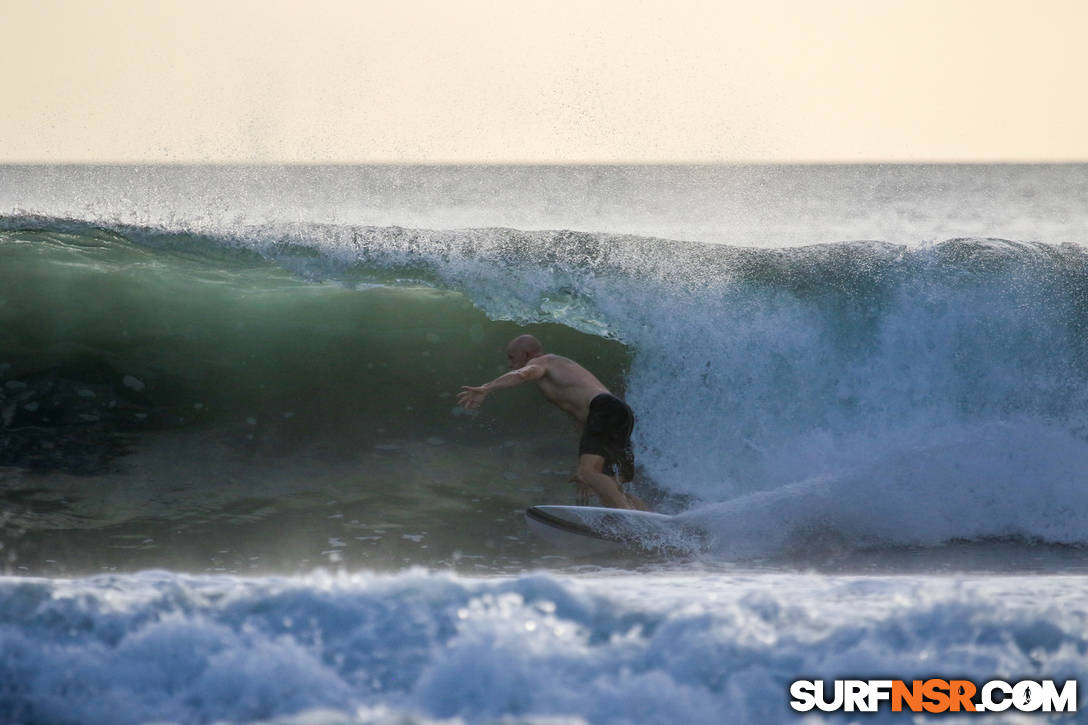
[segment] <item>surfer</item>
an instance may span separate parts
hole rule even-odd
[[[629,482],[634,476],[634,461],[630,438],[634,423],[634,414],[625,403],[615,396],[590,372],[572,360],[558,355],[544,353],[539,340],[531,335],[522,335],[511,341],[505,350],[510,371],[481,386],[463,386],[458,396],[458,404],[467,409],[477,409],[492,391],[516,386],[534,380],[547,400],[574,418],[584,429],[579,445],[579,462],[574,478],[582,498],[592,489],[606,507],[649,510],[641,500],[621,489],[618,481]],[[606,465],[613,471],[613,476],[605,473]]]

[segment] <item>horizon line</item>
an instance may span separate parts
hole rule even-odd
[[[222,167],[305,167],[328,166],[445,167],[489,166],[494,167],[685,167],[740,166],[874,166],[878,165],[901,166],[941,165],[986,166],[1075,165],[1088,164],[1088,157],[1081,159],[1006,159],[992,160],[970,159],[938,159],[840,160],[826,159],[775,160],[763,159],[740,160],[618,160],[536,161],[532,160],[482,161],[456,160],[195,160],[8,160],[0,159],[0,166],[95,166],[110,167],[133,166]]]

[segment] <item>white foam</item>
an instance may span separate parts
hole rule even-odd
[[[54,723],[233,722],[327,723],[333,722],[491,723],[506,718],[535,723],[762,723],[792,720],[787,704],[788,682],[799,677],[956,675],[985,680],[1036,673],[1062,679],[1088,675],[1082,654],[1088,585],[1084,577],[969,578],[935,577],[826,577],[742,572],[562,577],[536,574],[509,579],[477,580],[416,572],[382,576],[367,574],[284,579],[208,578],[156,573],[65,581],[0,579],[0,709],[14,722]],[[872,721],[893,721],[887,712]]]

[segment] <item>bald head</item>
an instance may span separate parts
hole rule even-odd
[[[538,339],[531,335],[525,334],[514,339],[506,346],[506,352],[510,369],[518,369],[524,366],[530,360],[541,355],[543,351],[540,343]]]

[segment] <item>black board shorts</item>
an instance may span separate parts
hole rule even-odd
[[[590,403],[585,428],[579,444],[578,455],[590,454],[602,456],[605,460],[605,472],[608,473],[610,468],[616,467],[621,481],[631,481],[634,476],[634,459],[631,441],[631,436],[635,420],[633,412],[623,401],[608,393],[601,393],[593,398]]]

